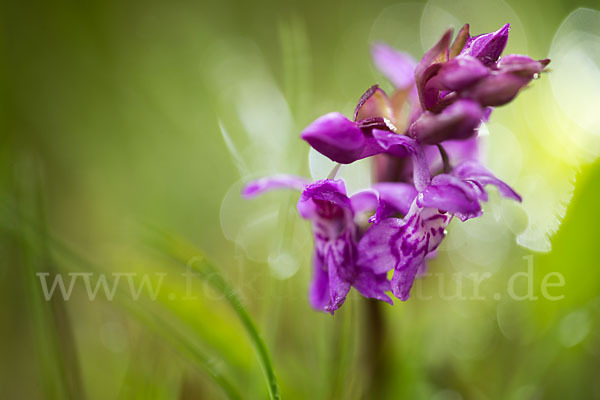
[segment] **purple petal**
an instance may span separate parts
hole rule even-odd
[[[403,264],[398,268],[395,269],[391,282],[391,286],[393,294],[402,301],[408,300],[416,275],[417,277],[418,272],[424,263],[424,255],[412,258],[407,258]]]
[[[402,228],[397,233],[398,238],[395,242],[395,246],[391,253],[396,256],[397,262],[391,284],[393,294],[403,301],[407,300],[415,277],[422,266],[427,256],[435,251],[445,236],[445,229],[451,219],[450,215],[440,213],[434,208],[420,208],[415,202],[404,219]]]
[[[422,107],[426,110],[436,110],[440,108],[441,97],[442,93],[441,92],[439,80],[437,79],[437,75],[443,64],[437,63],[429,66],[424,72],[419,82],[419,94]]]
[[[520,75],[520,76],[532,78],[536,74],[541,73],[545,67],[551,61],[547,59],[539,61],[531,59],[529,56],[514,54],[509,54],[501,58],[496,65],[497,69],[503,72],[509,72]]]
[[[350,199],[347,197],[344,182],[341,180],[332,180],[327,179],[317,181],[306,186],[300,197],[297,206],[300,215],[306,219],[313,219],[317,218],[326,219],[341,219],[346,217],[346,215],[353,215]]]
[[[358,258],[357,265],[361,268],[369,269],[376,274],[382,274],[394,268],[398,261],[395,252],[396,242],[400,236],[404,225],[402,220],[394,218],[390,218],[370,227],[358,243]]]
[[[366,269],[360,271],[353,282],[352,286],[364,296],[368,298],[372,298],[386,302],[393,305],[393,300],[384,292],[391,290],[390,284],[385,273],[383,274],[375,274],[371,271]]]
[[[421,143],[428,144],[436,144],[446,140],[457,139],[466,139],[476,134],[475,130],[479,125],[484,115],[484,111],[478,103],[470,100],[459,100],[446,108],[441,114],[436,114],[428,112],[422,114],[420,118],[412,124],[409,130],[409,135]]]
[[[415,69],[415,76],[418,83],[420,77],[423,73],[429,66],[433,64],[442,62],[447,61],[448,51],[449,46],[452,34],[452,30],[448,29],[440,39],[423,57]]]
[[[353,212],[350,199],[346,195],[346,191],[342,180],[321,180],[307,186],[303,192],[298,203],[298,209],[302,217],[311,220],[315,246],[315,277],[309,293],[311,303],[315,307],[332,313],[342,305],[350,288],[350,284],[355,275],[356,245],[356,228],[353,218]]]
[[[405,89],[414,84],[414,70],[417,62],[408,54],[398,51],[383,43],[378,43],[372,46],[371,53],[376,67],[397,89]]]
[[[345,238],[341,238],[330,244],[325,257],[329,282],[330,303],[324,308],[332,314],[344,303],[346,296],[350,289],[349,273],[354,269],[355,244]]]
[[[356,193],[350,197],[351,204],[353,209],[354,213],[359,213],[369,211],[376,210],[378,205],[378,194],[376,190],[372,189],[367,189]]]
[[[288,188],[301,191],[303,188],[311,182],[306,179],[301,177],[290,175],[281,174],[276,176],[266,177],[252,181],[245,185],[242,191],[242,195],[246,198],[252,198],[270,190],[284,188]]]
[[[432,251],[431,251],[426,255],[424,260],[423,262],[417,271],[416,278],[420,278],[425,277],[428,272],[428,261],[431,260],[435,259],[437,256],[437,249]]]
[[[421,103],[423,109],[430,109],[432,105],[437,100],[437,94],[433,93],[433,94],[426,90],[426,86],[429,80],[434,77],[441,65],[439,63],[447,61],[448,57],[448,50],[452,34],[452,30],[447,30],[440,40],[425,54],[415,69],[415,79]]]
[[[508,23],[501,27],[498,31],[473,37],[467,40],[465,45],[460,54],[474,57],[480,60],[485,65],[489,65],[497,61],[504,50],[507,43],[510,27]]]
[[[434,177],[430,185],[417,196],[417,206],[425,208],[425,207],[434,208],[455,215],[463,221],[472,218],[480,216],[482,213],[478,194],[472,186],[451,175],[441,174]]]
[[[445,229],[450,221],[451,216],[439,213],[435,208],[419,208],[415,201],[404,219],[389,218],[371,227],[365,234],[358,244],[358,250],[359,258],[357,264],[360,268],[372,270],[376,274],[383,274],[393,267],[395,271],[391,284],[393,294],[402,300],[406,300],[415,277],[426,256],[437,249],[445,235]]]
[[[386,152],[400,157],[400,154],[411,154],[413,161],[413,171],[414,183],[417,190],[421,190],[429,184],[430,180],[430,173],[428,164],[422,146],[413,139],[405,135],[401,135],[389,132],[374,129],[372,134],[379,144]]]
[[[328,274],[323,265],[323,260],[316,253],[313,257],[313,264],[314,270],[312,279],[309,290],[309,301],[312,307],[318,310],[327,311],[327,307],[330,301],[329,280]]]
[[[414,145],[411,141],[412,139],[404,135],[398,134],[394,132],[386,131],[378,129],[374,129],[372,133],[376,144],[384,151],[397,157],[405,157],[411,154],[412,150],[411,149]]]
[[[456,166],[452,173],[457,177],[465,181],[472,181],[482,186],[491,184],[497,187],[500,194],[505,197],[521,202],[522,200],[521,196],[515,192],[512,188],[501,180],[497,178],[488,170],[479,163],[475,161],[466,161]]]
[[[363,150],[365,143],[365,138],[363,133],[355,123],[349,120],[340,113],[332,112],[319,118],[309,125],[301,134],[302,139],[306,140],[314,149],[336,162],[347,164],[357,160]]]
[[[393,215],[399,213],[404,215],[407,214],[413,201],[417,194],[417,192],[413,185],[405,183],[386,182],[375,184],[373,187],[379,195],[379,201],[377,206],[375,215],[371,217],[370,222],[376,223]]]
[[[510,72],[496,72],[481,80],[476,85],[462,93],[463,96],[474,100],[483,106],[492,107],[500,106],[508,103],[514,99],[520,90],[530,82],[531,77],[526,77]]]
[[[438,74],[437,79],[442,88],[453,91],[459,91],[472,85],[489,74],[489,69],[483,65],[480,61],[475,58],[468,56],[459,56],[444,63]]]

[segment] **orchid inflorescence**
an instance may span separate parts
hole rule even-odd
[[[337,163],[346,164],[368,157],[373,159],[375,184],[350,196],[346,192],[344,180],[331,177],[313,182],[297,176],[278,175],[253,181],[244,186],[243,195],[248,198],[276,188],[291,188],[302,192],[297,207],[301,216],[311,222],[314,236],[314,274],[308,295],[313,308],[332,313],[342,305],[352,286],[365,297],[393,303],[387,292],[404,301],[408,299],[415,277],[424,271],[426,260],[432,258],[446,234],[446,227],[454,216],[462,221],[482,215],[481,201],[487,201],[486,185],[495,185],[502,196],[518,201],[522,198],[509,186],[497,178],[477,160],[477,136],[480,123],[488,119],[493,108],[511,102],[523,87],[542,72],[550,60],[534,60],[527,56],[512,54],[500,57],[506,45],[510,26],[506,24],[497,31],[470,37],[468,25],[463,26],[452,43],[452,30],[448,30],[417,64],[411,57],[384,44],[373,45],[372,53],[375,65],[394,85],[395,91],[389,96],[375,84],[360,97],[352,121],[340,113],[332,112],[317,119],[302,132],[301,137],[317,151]],[[357,216],[372,213],[368,221]]]

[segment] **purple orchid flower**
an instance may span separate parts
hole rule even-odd
[[[313,261],[314,273],[309,292],[310,303],[316,309],[333,313],[343,304],[351,286],[365,297],[373,298],[393,304],[391,299],[385,292],[391,290],[385,274],[374,274],[371,269],[359,268],[356,263],[359,230],[354,221],[355,214],[377,207],[378,193],[372,190],[360,192],[351,197],[347,196],[344,181],[327,179],[310,183],[302,178],[284,175],[269,178],[264,178],[251,182],[244,187],[242,194],[249,199],[269,190],[287,187],[302,191],[297,207],[300,215],[311,222],[314,236],[315,249]]]
[[[407,300],[415,278],[420,270],[424,269],[425,262],[439,246],[446,234],[445,229],[454,216],[463,221],[480,216],[482,212],[481,201],[487,201],[487,194],[484,187],[489,184],[495,185],[503,196],[521,202],[521,197],[511,188],[478,163],[474,161],[466,161],[460,164],[449,174],[440,174],[429,180],[428,166],[420,154],[424,151],[418,147],[414,149],[415,168],[422,171],[414,174],[421,177],[421,181],[414,182],[420,189],[404,218],[390,218],[379,220],[367,231],[358,244],[358,265],[362,268],[371,268],[374,274],[381,274],[393,269],[394,273],[391,283],[392,294],[403,301]]]
[[[409,212],[403,219],[395,218],[388,218],[370,228],[358,244],[358,264],[366,268],[371,268],[374,273],[386,273],[391,269],[395,270],[391,283],[392,294],[403,301],[407,300],[414,280],[419,270],[423,267],[426,257],[438,247],[445,235],[445,229],[452,217],[433,208],[420,208],[414,203]]]
[[[374,64],[394,85],[395,91],[389,96],[375,84],[360,97],[352,121],[339,113],[329,113],[312,122],[300,135],[315,149],[335,162],[347,164],[373,155],[375,185],[349,197],[342,180],[325,179],[310,183],[302,178],[281,175],[250,182],[242,193],[250,198],[271,189],[290,188],[302,191],[298,205],[300,215],[311,222],[315,241],[314,274],[309,293],[310,302],[314,308],[332,313],[342,305],[352,286],[364,296],[392,303],[388,290],[403,301],[408,299],[415,277],[425,270],[426,260],[433,258],[446,233],[445,229],[454,217],[464,221],[482,215],[482,202],[487,201],[486,185],[494,185],[503,197],[521,201],[519,194],[478,163],[478,126],[489,117],[493,107],[507,104],[533,79],[543,72],[550,60],[535,60],[523,55],[502,55],[508,40],[510,25],[506,24],[497,31],[471,37],[468,24],[462,27],[453,42],[451,29],[417,63],[408,55],[380,43],[372,47]],[[387,278],[387,273],[394,270],[391,282]],[[372,212],[369,219],[364,218],[366,212]]]

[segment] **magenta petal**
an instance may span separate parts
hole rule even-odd
[[[411,204],[416,196],[417,192],[413,185],[406,183],[385,182],[375,184],[372,189],[363,190],[353,195],[351,198],[352,207],[355,213],[376,210],[376,213],[370,218],[369,222],[376,223],[395,214],[404,214],[408,213]]]
[[[521,202],[522,200],[521,196],[515,192],[512,188],[501,180],[497,178],[488,170],[479,163],[475,161],[465,161],[455,167],[452,173],[457,177],[463,180],[476,182],[478,185],[483,186],[491,184],[497,187],[500,194],[505,197]]]
[[[449,215],[440,213],[435,208],[420,208],[415,202],[406,217],[402,220],[402,224],[395,234],[391,234],[390,244],[392,248],[391,252],[396,260],[394,274],[391,283],[392,293],[403,301],[407,300],[415,277],[421,268],[427,256],[435,251],[445,236],[445,229],[451,219]]]
[[[301,191],[303,188],[311,182],[306,179],[301,177],[290,175],[281,174],[268,177],[266,177],[256,180],[250,182],[245,185],[242,191],[242,195],[246,198],[252,198],[266,192],[275,189],[288,188]]]
[[[378,205],[378,194],[376,190],[372,189],[367,189],[356,193],[350,197],[351,204],[353,209],[354,213],[359,213],[369,211],[376,210]]]
[[[413,185],[405,183],[398,183],[386,182],[375,184],[373,187],[377,192],[379,196],[379,202],[375,214],[371,217],[370,222],[376,223],[384,219],[399,213],[404,215],[407,214],[413,201],[417,194],[417,192]]]
[[[474,86],[463,93],[463,95],[478,102],[483,106],[492,107],[500,106],[508,103],[514,99],[520,90],[530,82],[531,77],[527,77],[511,72],[497,72],[481,80]]]
[[[312,279],[309,290],[309,301],[312,307],[318,310],[327,311],[327,306],[330,302],[329,283],[328,273],[324,268],[322,260],[316,253],[313,258],[313,264],[314,270]]]
[[[406,259],[404,264],[399,268],[395,269],[391,282],[392,293],[402,301],[406,301],[410,296],[410,291],[418,272],[424,263],[424,257],[420,256],[418,257]]]
[[[421,143],[428,144],[436,144],[446,140],[467,139],[476,134],[475,129],[479,126],[481,121],[484,116],[484,111],[478,103],[470,100],[459,100],[446,108],[442,113],[438,114],[427,112],[421,115],[422,116],[409,127],[409,135]]]
[[[415,69],[415,79],[421,105],[423,109],[431,109],[437,101],[439,89],[432,89],[428,84],[441,67],[441,63],[447,61],[450,42],[452,34],[452,30],[447,30],[442,37],[423,57]]]
[[[426,110],[434,110],[440,108],[441,93],[440,84],[437,74],[441,69],[443,64],[437,63],[429,66],[423,73],[419,82],[419,93],[422,107]]]
[[[485,65],[489,65],[497,61],[504,50],[508,40],[510,25],[508,23],[501,27],[498,31],[469,38],[460,54],[477,58]]]
[[[455,215],[459,218],[464,221],[468,219],[480,216],[482,212],[480,206],[478,193],[472,186],[453,176],[445,174],[440,174],[434,178],[429,186],[417,196],[417,205],[420,207],[434,208]]]
[[[372,133],[377,145],[383,150],[389,154],[399,157],[406,157],[412,153],[412,147],[417,145],[412,140],[412,139],[404,135],[378,129],[374,129]]]
[[[319,118],[309,125],[301,134],[302,139],[306,140],[314,149],[336,162],[347,164],[352,162],[358,159],[363,151],[365,143],[365,138],[363,133],[359,127],[340,113],[332,112]]]
[[[544,60],[540,61],[534,60],[527,56],[515,54],[509,54],[501,58],[496,65],[499,71],[504,72],[511,72],[526,77],[532,77],[536,74],[541,73],[550,60]]]
[[[395,254],[394,254],[396,242],[400,236],[403,224],[402,220],[394,218],[390,218],[370,227],[358,244],[358,259],[357,263],[360,268],[370,269],[376,274],[382,274],[394,268],[398,262]]]
[[[390,284],[388,280],[386,274],[375,274],[369,270],[361,270],[356,277],[353,283],[353,287],[360,293],[367,298],[371,298],[383,301],[393,305],[393,300],[384,292],[391,290]]]
[[[327,179],[317,181],[306,186],[300,197],[297,206],[298,211],[301,216],[306,219],[322,218],[327,219],[341,219],[348,215],[353,216],[352,206],[349,199],[346,194],[346,190],[343,180],[332,180]]]
[[[441,87],[447,90],[455,91],[459,91],[474,84],[481,79],[485,77],[489,74],[489,69],[482,64],[478,59],[468,56],[459,56],[444,63],[437,76],[437,79]]]
[[[411,154],[413,161],[413,169],[414,183],[417,190],[421,190],[429,184],[430,180],[430,173],[428,164],[422,146],[415,140],[405,135],[401,135],[390,132],[374,129],[372,134],[379,144],[386,152],[400,157],[403,154]]]
[[[345,246],[339,246],[343,249],[331,249],[328,253],[326,257],[327,270],[329,282],[329,289],[330,301],[325,310],[332,314],[343,304],[350,289],[350,284],[347,275],[347,270],[354,267],[354,265],[347,265],[348,260],[346,252],[350,250]],[[352,246],[349,242],[346,246]],[[341,242],[344,240],[340,240],[337,242]]]
[[[452,217],[433,208],[420,208],[415,202],[404,219],[389,218],[371,227],[365,234],[358,244],[358,268],[370,269],[376,274],[382,274],[393,268],[395,272],[391,284],[393,294],[402,300],[407,300],[415,276],[428,254],[435,251],[445,236],[445,229]]]
[[[414,69],[417,63],[409,54],[398,51],[383,43],[378,43],[372,46],[371,53],[376,67],[397,89],[405,89],[414,84]]]

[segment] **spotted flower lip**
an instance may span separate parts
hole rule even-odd
[[[457,166],[450,174],[441,174],[434,177],[431,181],[414,199],[405,218],[387,218],[378,220],[365,234],[358,244],[358,265],[363,268],[371,268],[377,275],[393,269],[394,273],[391,283],[392,293],[401,300],[407,300],[416,275],[423,266],[428,255],[435,251],[445,236],[445,229],[454,215],[463,221],[480,216],[482,212],[480,201],[487,201],[487,194],[484,188],[489,184],[495,185],[503,196],[520,201],[521,197],[511,188],[478,163],[473,161],[466,161]]]
[[[378,192],[372,189],[360,192],[351,197],[347,196],[344,181],[327,179],[310,183],[300,177],[285,175],[278,175],[270,178],[264,178],[248,183],[241,192],[245,197],[251,198],[274,189],[287,188],[302,190],[297,206],[299,214],[305,219],[311,221],[314,238],[315,250],[313,257],[313,279],[309,289],[309,299],[312,306],[316,309],[332,313],[342,305],[351,287],[355,287],[363,296],[380,300],[392,304],[392,300],[385,292],[390,290],[389,282],[384,274],[375,274],[372,270],[359,268],[356,264],[356,250],[358,230],[354,220],[355,214],[377,207]]]
[[[414,280],[418,272],[423,266],[428,255],[436,250],[445,235],[445,228],[451,220],[451,216],[440,212],[432,208],[419,208],[414,201],[409,212],[403,219],[389,218],[371,227],[362,238],[358,245],[358,264],[364,268],[371,268],[375,274],[387,273],[390,269],[395,270],[391,282],[391,288],[393,295],[403,301],[408,300]]]

